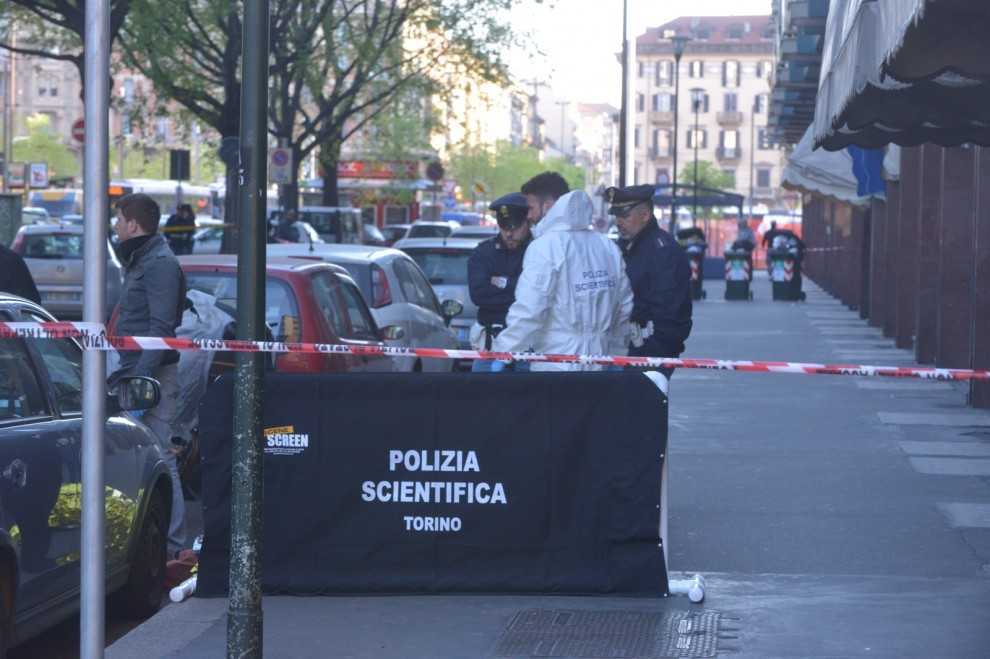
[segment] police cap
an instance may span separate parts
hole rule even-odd
[[[528,207],[526,197],[520,193],[510,193],[497,199],[490,204],[489,209],[495,212],[497,222],[500,228],[507,229],[514,229],[526,222]]]
[[[642,203],[652,202],[655,191],[655,186],[647,184],[643,185],[626,186],[622,188],[612,187],[608,188],[605,193],[606,197],[610,205],[609,213],[613,215],[624,215],[635,206]]]

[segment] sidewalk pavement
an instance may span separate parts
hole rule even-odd
[[[672,380],[669,460],[670,514],[669,564],[672,572],[701,573],[707,578],[706,601],[697,606],[682,598],[444,596],[265,598],[265,653],[271,657],[633,657],[686,656],[797,657],[986,657],[990,652],[990,414],[965,408],[965,386],[950,383],[829,376],[781,375],[679,370]],[[706,282],[708,300],[698,303],[687,357],[906,365],[912,357],[806,280],[807,303],[772,303],[768,283],[763,277],[755,283],[756,302],[723,302],[721,282]],[[168,608],[108,648],[108,658],[217,657],[225,653],[226,600],[195,599]]]

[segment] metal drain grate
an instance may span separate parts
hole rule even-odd
[[[506,628],[495,651],[496,656],[541,658],[568,657],[583,659],[658,659],[670,657],[715,657],[718,651],[719,611],[661,613],[634,611],[556,610],[534,609],[518,612]]]

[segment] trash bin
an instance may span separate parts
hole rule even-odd
[[[744,300],[748,301],[753,299],[753,293],[751,289],[752,273],[752,256],[753,246],[751,242],[745,241],[737,241],[724,251],[725,263],[725,277],[726,283],[725,300]]]
[[[706,298],[706,293],[703,287],[704,271],[704,261],[707,248],[707,244],[703,231],[696,227],[692,227],[678,231],[677,238],[687,254],[691,268],[691,294],[693,300],[700,300]]]
[[[775,246],[768,252],[769,268],[772,285],[773,300],[786,301],[802,301],[806,299],[806,295],[802,290],[802,281],[801,272],[802,254],[799,245],[793,241],[778,243],[775,239]]]

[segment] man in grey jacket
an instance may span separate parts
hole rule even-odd
[[[163,236],[157,233],[160,216],[159,206],[151,197],[139,193],[125,196],[118,201],[116,232],[119,241],[117,252],[124,269],[124,281],[118,305],[114,333],[118,336],[174,337],[176,328],[180,325],[185,301],[185,280],[178,262]],[[174,419],[178,403],[177,351],[148,350],[144,351],[122,351],[118,369],[107,379],[111,390],[122,376],[147,376],[155,378],[161,385],[161,401],[156,407],[144,413],[142,420],[155,434],[171,474],[172,482],[172,506],[168,540],[169,557],[175,555],[185,545],[184,502],[176,461],[176,450],[172,443]]]

